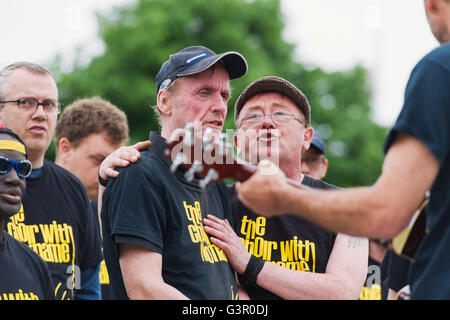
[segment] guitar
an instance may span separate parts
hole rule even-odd
[[[219,137],[215,136],[210,128],[207,128],[202,136],[198,129],[192,124],[187,124],[184,130],[177,131],[174,137],[166,144],[165,156],[172,161],[170,169],[173,173],[181,166],[188,170],[184,174],[187,181],[193,181],[194,176],[202,178],[199,183],[200,188],[205,188],[210,182],[217,183],[225,179],[232,179],[236,181],[244,181],[251,177],[256,170],[256,165],[247,162],[235,157],[233,147],[226,140],[226,134],[222,133]],[[310,187],[298,183],[288,178],[287,182],[294,186],[306,189]]]
[[[398,255],[411,261],[413,260],[421,241],[429,230],[426,227],[426,207],[429,201],[429,191],[427,191],[424,198],[419,206],[416,210],[407,226],[397,235],[392,239],[370,239],[373,241],[384,247],[393,250]]]
[[[214,137],[211,130],[208,127],[202,137],[198,129],[192,124],[187,124],[184,130],[176,131],[176,136],[166,145],[165,156],[172,161],[171,170],[173,173],[181,166],[188,170],[184,174],[186,181],[193,181],[195,176],[202,178],[199,183],[200,188],[205,188],[210,183],[217,183],[224,179],[232,179],[236,181],[244,181],[251,177],[256,170],[256,165],[247,162],[235,157],[233,147],[226,142],[226,135],[222,133],[219,137]],[[398,254],[408,259],[412,260],[421,240],[426,232],[426,215],[424,210],[429,200],[429,194],[428,192],[423,201],[414,214],[408,226],[398,235],[392,239],[385,240],[379,239],[371,239],[386,247],[391,243],[394,251]],[[293,180],[287,179],[288,183],[294,186],[305,189],[310,189],[310,187],[300,184]]]
[[[396,236],[392,240],[392,246],[395,253],[408,259],[413,260],[417,249],[421,241],[428,231],[426,227],[426,207],[429,202],[430,195],[428,190],[426,195],[411,219],[407,227],[403,230]]]

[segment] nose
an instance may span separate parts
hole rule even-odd
[[[20,183],[20,179],[15,169],[14,168],[7,173],[6,172],[4,179],[4,183],[7,184],[14,186],[18,186]]]
[[[273,122],[271,114],[265,114],[263,118],[262,127],[263,128],[268,129],[275,128],[275,123]]]
[[[225,101],[219,91],[215,96],[211,109],[212,112],[219,112],[225,115],[225,117],[228,110],[227,101]]]
[[[44,109],[43,105],[39,104],[36,108],[36,109],[33,114],[33,118],[45,119],[46,115],[46,113]]]

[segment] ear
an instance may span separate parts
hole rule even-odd
[[[67,162],[71,154],[71,152],[73,148],[70,141],[65,137],[64,137],[60,139],[57,146],[57,157],[64,162]]]
[[[313,128],[310,126],[309,126],[305,128],[304,139],[302,147],[303,150],[308,150],[310,146],[311,142],[313,138],[314,132]]]
[[[326,157],[323,162],[322,174],[322,178],[320,179],[322,179],[326,176],[328,168],[328,160]]]
[[[160,90],[157,95],[157,106],[161,113],[166,116],[170,116],[172,113],[172,108],[170,102],[170,93],[166,90]]]
[[[435,14],[437,13],[438,9],[439,1],[431,0],[426,0],[425,3],[425,7],[427,12],[434,15]]]

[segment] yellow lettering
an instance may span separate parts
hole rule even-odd
[[[99,271],[100,283],[103,284],[109,284],[109,276],[106,265],[105,260],[102,260],[101,262],[100,273]]]
[[[282,261],[286,262],[287,261],[292,261],[293,259],[293,249],[291,245],[291,241],[285,241],[280,243],[281,255],[281,257]]]
[[[4,293],[0,296],[0,300],[39,300],[39,297],[35,294],[32,292],[26,293],[21,289],[20,288],[17,292],[13,293]]]
[[[260,236],[262,236],[265,234],[266,218],[264,217],[259,217],[256,219],[255,232],[256,234]]]
[[[42,236],[45,243],[54,243],[54,230],[51,225],[44,224],[40,224],[39,226],[41,231]]]

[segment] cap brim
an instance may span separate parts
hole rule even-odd
[[[243,76],[247,73],[247,63],[244,57],[237,52],[231,51],[225,53],[205,58],[198,62],[187,68],[176,76],[186,76],[196,74],[201,72],[209,68],[218,62],[222,61],[229,74],[231,80],[239,78]]]

